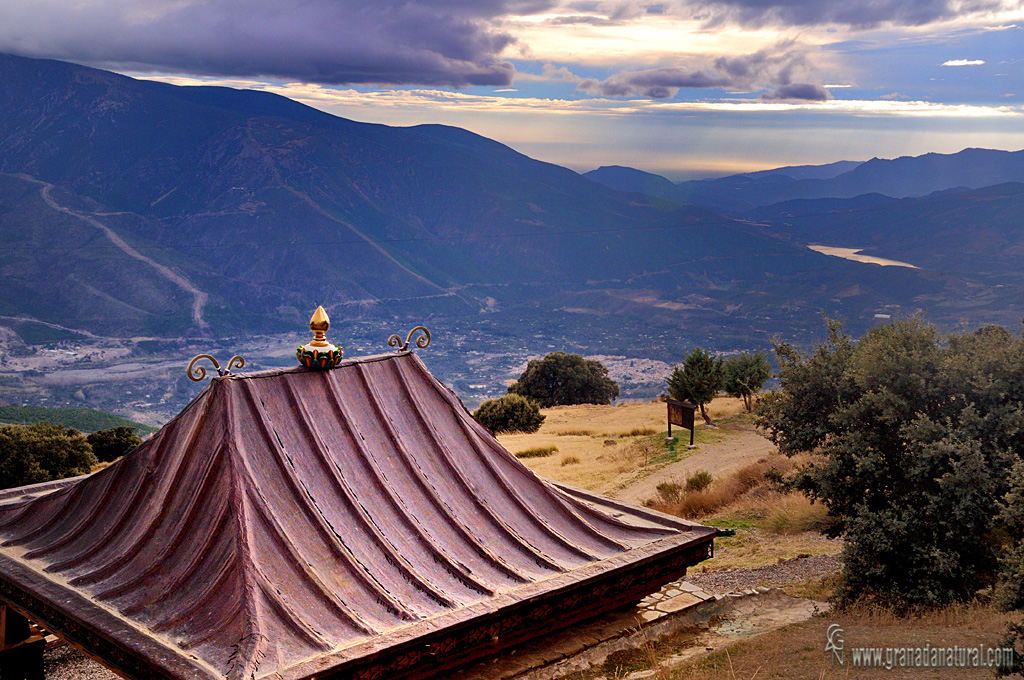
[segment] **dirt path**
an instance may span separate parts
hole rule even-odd
[[[52,323],[42,321],[30,317],[18,316],[6,316],[0,315],[0,319],[4,319],[8,320],[34,323],[58,330],[62,330],[82,335],[90,338],[99,340],[104,338],[87,331],[68,327]]]
[[[722,441],[702,445],[690,456],[680,461],[670,464],[646,477],[624,488],[610,493],[614,497],[628,502],[639,503],[657,496],[656,485],[666,481],[685,481],[686,476],[700,469],[709,470],[716,478],[766,456],[775,450],[776,446],[763,436],[751,425],[742,424],[730,426],[732,429]]]
[[[131,257],[145,263],[154,269],[163,277],[176,285],[187,293],[193,296],[192,315],[193,322],[202,328],[208,326],[203,317],[203,310],[208,300],[208,294],[200,290],[188,280],[167,267],[138,252],[109,227],[93,217],[78,212],[60,204],[51,196],[53,185],[25,175],[18,176],[43,186],[40,193],[47,205],[53,209],[84,221],[103,232],[106,237],[118,248]]]

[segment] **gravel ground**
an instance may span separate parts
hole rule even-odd
[[[97,663],[86,657],[79,651],[69,646],[63,646],[47,651],[44,655],[44,677],[48,680],[121,680],[118,676]]]
[[[818,556],[792,559],[778,564],[755,568],[703,573],[695,572],[686,575],[685,580],[696,585],[711,593],[722,593],[760,586],[777,587],[837,573],[841,566],[839,557],[835,555]]]

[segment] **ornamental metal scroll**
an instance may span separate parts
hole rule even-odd
[[[232,369],[245,367],[245,362],[244,358],[238,355],[232,357],[228,362],[226,367],[222,369],[219,363],[212,355],[206,354],[201,354],[194,357],[187,366],[187,376],[193,381],[198,382],[205,379],[207,372],[204,366],[196,366],[197,362],[204,359],[209,360],[217,371],[219,376],[229,375]]]
[[[388,345],[392,347],[397,347],[396,352],[406,351],[414,335],[418,331],[423,332],[416,341],[416,347],[423,349],[430,345],[431,337],[429,330],[423,326],[418,326],[410,330],[403,344],[399,335],[395,334],[391,335],[388,340]]]

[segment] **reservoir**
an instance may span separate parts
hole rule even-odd
[[[858,254],[864,249],[835,247],[820,245],[809,245],[808,248],[812,250],[826,255],[838,257],[849,260],[858,262],[874,264],[885,266],[895,266],[916,269],[918,268],[914,265],[904,262],[894,260]]]

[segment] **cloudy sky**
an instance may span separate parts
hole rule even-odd
[[[0,10],[0,51],[66,60],[181,84],[213,83],[273,91],[347,118],[398,125],[443,123],[461,126],[505,143],[529,155],[583,171],[607,164],[630,165],[678,179],[789,165],[956,151],[969,146],[1024,149],[1024,0],[74,0],[3,0]]]

